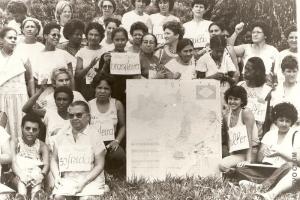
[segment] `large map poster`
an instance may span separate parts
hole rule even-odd
[[[136,177],[144,177],[150,180],[164,180],[167,175],[176,176],[199,176],[218,175],[218,164],[221,159],[221,116],[220,93],[220,83],[214,80],[193,80],[189,81],[169,80],[127,80],[127,87],[126,91],[127,95],[127,180]]]

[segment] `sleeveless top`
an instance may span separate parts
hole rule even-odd
[[[33,160],[40,161],[42,160],[39,152],[40,150],[40,143],[39,139],[36,139],[34,144],[31,146],[27,145],[23,140],[22,138],[18,140],[17,151],[17,155],[25,158]]]

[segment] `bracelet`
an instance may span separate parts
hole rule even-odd
[[[116,141],[119,145],[120,143],[121,142],[117,139],[113,140]]]

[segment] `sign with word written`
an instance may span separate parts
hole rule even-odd
[[[263,102],[263,103],[260,102],[256,99],[252,98],[248,98],[247,108],[249,108],[253,114],[256,121],[263,122],[265,121],[265,118],[267,110],[267,102]]]
[[[111,74],[120,75],[132,75],[141,74],[141,68],[140,64],[139,55],[138,53],[119,53],[113,52],[111,53],[110,72]]]
[[[92,167],[93,155],[92,147],[87,145],[79,145],[81,146],[73,145],[69,145],[65,146],[60,146],[58,149],[58,154],[59,168],[60,172],[65,172],[70,171],[74,172],[79,171],[90,171]]]
[[[101,137],[103,141],[110,141],[115,140],[115,130],[113,122],[113,120],[101,120],[96,117],[98,116],[93,116],[91,120],[91,125],[97,132]]]
[[[247,129],[245,125],[238,125],[236,126],[231,128],[230,127],[228,131],[229,139],[229,151],[230,153],[236,151],[245,149],[249,148],[249,142],[248,138]]]
[[[222,160],[221,139],[221,122],[220,85],[218,81],[214,80],[160,80],[127,80],[127,127],[127,147],[127,180],[136,177],[144,177],[150,180],[165,180],[167,175],[176,176],[199,176],[219,175],[218,164]]]

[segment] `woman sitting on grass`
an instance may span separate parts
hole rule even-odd
[[[239,185],[243,187],[247,187],[252,186],[259,190],[264,189],[268,189],[276,184],[277,180],[284,175],[286,177],[281,179],[277,185],[269,192],[261,195],[266,199],[274,199],[283,189],[278,188],[282,188],[283,182],[286,184],[285,188],[287,189],[292,187],[292,176],[290,175],[292,170],[299,172],[299,167],[294,168],[291,162],[296,158],[293,158],[293,154],[300,146],[300,134],[295,128],[291,128],[297,120],[297,110],[292,104],[284,102],[276,105],[272,112],[274,122],[277,128],[271,130],[265,134],[261,142],[262,144],[261,146],[258,160],[264,163],[270,164],[279,169],[273,168],[256,168],[246,167],[238,168],[238,172],[248,179],[255,182],[251,182],[246,180],[239,181]],[[299,180],[299,173],[297,177]],[[253,183],[258,182],[259,184]]]
[[[252,146],[257,146],[256,142],[255,142],[257,138],[253,137],[254,133],[257,131],[253,114],[249,110],[244,108],[247,104],[247,92],[243,87],[239,86],[234,86],[225,91],[225,100],[229,107],[229,113],[224,114],[224,120],[227,124],[227,131],[229,140],[228,144],[230,155],[222,159],[222,160],[219,166],[221,172],[227,173],[237,166],[242,166],[253,161],[253,152]]]

